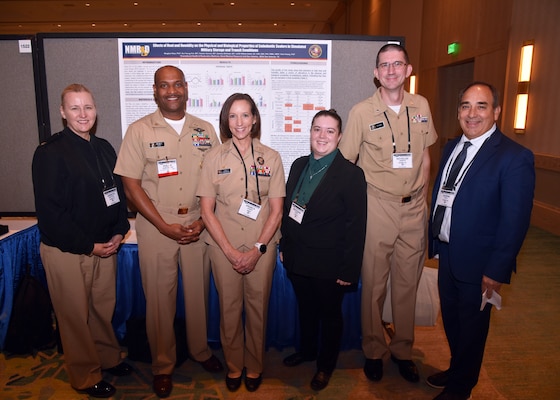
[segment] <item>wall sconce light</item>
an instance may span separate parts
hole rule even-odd
[[[411,75],[409,78],[409,93],[412,94],[416,94],[416,75]]]
[[[520,134],[525,133],[528,102],[529,88],[533,55],[534,41],[524,41],[521,51],[517,89],[514,123],[514,132]]]

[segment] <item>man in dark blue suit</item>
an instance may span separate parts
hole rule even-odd
[[[501,111],[497,91],[492,85],[482,82],[474,82],[466,87],[459,96],[458,117],[464,135],[447,144],[443,152],[438,175],[434,184],[430,225],[431,239],[429,249],[430,258],[439,255],[438,281],[444,329],[450,346],[451,358],[449,369],[428,377],[427,384],[444,390],[433,400],[469,399],[472,390],[477,383],[490,321],[491,303],[481,307],[483,296],[489,299],[497,296],[502,284],[510,282],[511,275],[516,267],[516,259],[530,223],[535,180],[533,153],[504,135],[495,125]]]

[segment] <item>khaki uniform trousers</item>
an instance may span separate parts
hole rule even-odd
[[[209,253],[211,261],[213,275],[219,296],[220,312],[220,331],[221,343],[227,367],[229,372],[242,372],[244,367],[251,373],[262,373],[264,363],[265,341],[268,305],[274,271],[276,263],[276,246],[269,246],[269,250],[261,256],[254,269],[251,273],[244,275],[240,274],[234,270],[220,248],[216,246],[209,246]],[[243,245],[239,250],[244,251],[250,250]],[[245,313],[245,326],[243,326],[243,309]]]
[[[362,328],[362,347],[366,358],[381,359],[389,352],[398,359],[410,360],[414,338],[414,325],[416,298],[416,293],[426,255],[427,207],[421,189],[408,203],[401,203],[400,198],[390,199],[390,195],[381,196],[380,192],[368,185],[368,209],[366,238],[361,278],[362,282],[361,314]],[[394,328],[395,332],[388,347],[386,340],[382,319],[383,306],[386,294],[386,287],[389,273],[391,277],[391,296]]]
[[[205,361],[213,355],[208,345],[207,330],[207,315],[210,277],[210,267],[206,252],[208,246],[201,240],[185,245],[180,245],[175,241],[163,235],[145,218],[137,214],[136,225],[139,259],[143,289],[146,299],[146,329],[152,357],[152,371],[154,375],[165,374],[172,374],[176,361],[176,342],[173,324],[176,312],[178,274],[180,269],[182,278],[185,308],[187,345],[191,357],[197,361]],[[177,223],[189,225],[191,222],[181,216],[161,214],[168,223]]]
[[[64,357],[71,387],[79,390],[90,387],[102,380],[101,370],[113,367],[121,362],[120,347],[111,324],[116,302],[116,255],[106,258],[68,253],[41,243],[40,248],[41,259],[45,270],[50,296],[57,319],[64,352]]]

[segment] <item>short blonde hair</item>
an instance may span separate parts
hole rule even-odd
[[[88,88],[81,84],[74,83],[69,85],[62,91],[61,96],[61,104],[63,107],[64,103],[64,99],[66,95],[66,94],[74,92],[75,93],[85,92],[90,94],[95,104],[95,100],[92,93],[91,92]]]

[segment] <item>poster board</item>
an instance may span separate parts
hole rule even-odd
[[[0,124],[0,135],[3,144],[0,151],[0,186],[3,192],[12,186],[10,196],[3,194],[0,198],[0,215],[22,214],[34,215],[34,203],[32,197],[31,162],[33,153],[37,145],[48,136],[63,129],[63,122],[59,111],[61,91],[70,83],[82,83],[93,92],[97,106],[96,134],[108,140],[118,152],[123,136],[122,112],[120,90],[120,76],[119,39],[170,38],[169,34],[109,34],[37,34],[34,57],[23,58],[13,48],[15,44],[12,40],[0,41],[1,49],[8,62],[1,64],[0,78],[8,94],[1,100],[5,118]],[[264,42],[282,40],[329,41],[332,45],[331,54],[330,105],[324,106],[336,109],[345,124],[350,108],[356,103],[372,95],[375,90],[373,71],[377,51],[388,42],[405,43],[402,37],[339,36],[316,35],[224,35],[215,36],[186,34],[173,36],[178,39],[191,38],[214,41],[221,38],[241,40],[258,40]],[[288,155],[290,159],[309,153],[308,147],[306,152]],[[13,132],[25,132],[17,137],[16,144]]]

